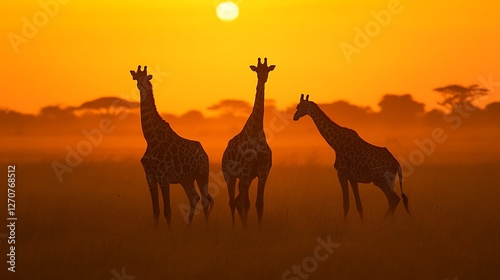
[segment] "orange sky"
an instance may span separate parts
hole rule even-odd
[[[356,104],[375,107],[384,93],[410,93],[418,100],[433,106],[440,97],[431,89],[452,83],[471,84],[481,82],[480,76],[492,75],[493,81],[500,81],[500,43],[498,39],[500,2],[480,0],[472,1],[384,1],[290,0],[285,1],[243,0],[235,1],[240,7],[240,17],[233,22],[223,22],[216,17],[215,6],[220,2],[212,0],[115,1],[41,0],[40,4],[66,2],[55,6],[57,11],[48,16],[37,0],[3,1],[0,5],[1,27],[0,53],[3,68],[0,78],[4,86],[1,107],[35,114],[41,106],[57,104],[65,106],[74,105],[99,97],[111,95],[138,100],[129,71],[139,64],[149,66],[155,76],[155,93],[159,111],[179,114],[194,108],[205,112],[206,108],[222,99],[240,99],[253,102],[255,92],[256,76],[247,66],[256,63],[256,58],[265,56],[278,67],[269,76],[266,98],[275,99],[279,108],[295,104],[302,92],[310,93],[313,100],[324,103],[342,98]],[[356,27],[374,26],[373,12],[398,4],[399,8],[386,26],[374,31],[375,37],[347,60],[340,47],[342,43],[355,46]],[[39,24],[38,31],[22,34],[26,19],[32,22],[34,15]],[[483,104],[500,100],[498,90]],[[12,43],[14,37],[18,45]]]

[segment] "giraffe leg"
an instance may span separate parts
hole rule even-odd
[[[149,185],[152,202],[153,208],[153,214],[156,228],[157,226],[158,228],[159,220],[159,204],[158,187],[155,182],[155,184],[150,186]]]
[[[206,222],[208,223],[209,215],[210,211],[212,210],[213,204],[213,199],[209,193],[208,192],[208,177],[209,177],[208,173],[196,179],[196,181],[198,185],[202,199],[202,204]]]
[[[158,189],[158,185],[154,175],[145,168],[146,173],[146,177],[151,197],[153,210],[153,214],[155,223],[156,228],[157,227],[159,223],[159,202]]]
[[[398,195],[396,194],[394,190],[390,190],[386,196],[387,196],[389,201],[389,197],[390,197],[389,210],[390,214],[393,215],[397,206],[399,203],[400,199]]]
[[[236,181],[236,177],[232,177],[234,176],[224,174],[225,176],[224,175],[227,184],[229,199],[229,204],[231,212],[232,222],[234,228],[235,222],[235,191]]]
[[[359,193],[358,183],[356,181],[350,180],[348,181],[352,184],[351,185],[355,199],[357,209],[359,213],[362,220],[363,220],[363,212],[362,205]]]
[[[158,227],[159,219],[159,206],[158,187],[158,183],[156,179],[155,173],[148,155],[150,151],[148,146],[144,155],[141,159],[141,163],[144,169],[148,186],[150,192],[153,210],[153,214],[156,228]]]
[[[200,195],[196,192],[194,185],[194,180],[192,181],[190,180],[188,181],[180,184],[183,186],[190,204],[190,209],[188,219],[188,225],[191,225],[196,208],[196,207],[200,199]]]
[[[382,190],[386,197],[388,202],[389,207],[387,211],[385,216],[386,218],[391,215],[393,215],[396,208],[400,200],[400,198],[390,186],[391,186],[391,182],[389,180],[389,182],[385,180],[381,180],[375,184]],[[392,180],[392,187],[394,184],[394,180]]]
[[[243,227],[244,228],[246,229],[247,225],[247,221],[248,211],[250,206],[249,195],[249,188],[251,181],[251,180],[240,179],[239,184],[239,193],[235,200],[235,206],[241,219]]]
[[[258,188],[257,193],[256,206],[258,217],[258,223],[261,227],[263,220],[264,198],[264,190],[268,175],[266,174],[265,174],[259,177],[258,178]]]
[[[344,219],[345,222],[347,219],[348,214],[349,210],[349,197],[348,182],[347,178],[342,177],[344,176],[339,176],[339,179],[342,191],[343,201]]]
[[[170,187],[168,183],[162,183],[160,186],[162,192],[162,196],[164,204],[164,215],[166,219],[167,223],[170,228],[171,224],[171,216],[170,197]]]

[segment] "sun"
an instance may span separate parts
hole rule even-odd
[[[239,9],[238,5],[232,2],[228,1],[224,2],[222,2],[217,6],[216,11],[218,18],[223,21],[232,21],[236,19],[239,15]]]

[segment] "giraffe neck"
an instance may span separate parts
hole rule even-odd
[[[343,128],[331,120],[319,107],[315,102],[311,102],[309,109],[309,115],[313,120],[323,138],[325,139],[332,148],[336,150],[340,145],[339,136],[341,135]]]
[[[251,114],[245,126],[245,129],[248,129],[254,132],[262,131],[263,129],[264,105],[265,85],[265,82],[258,79],[256,90],[256,94],[253,109]]]
[[[140,89],[141,101],[140,107],[141,117],[141,122],[143,134],[148,144],[152,144],[157,143],[161,136],[165,137],[159,133],[165,134],[169,130],[165,131],[165,125],[169,127],[167,123],[163,120],[158,112],[156,107],[152,88],[148,89]]]

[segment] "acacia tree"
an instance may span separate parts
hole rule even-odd
[[[381,110],[378,115],[384,123],[392,125],[401,125],[406,126],[411,123],[415,123],[419,117],[425,113],[425,104],[415,101],[411,95],[409,94],[398,95],[394,94],[385,94],[382,98],[378,105]]]
[[[137,102],[133,102],[129,101],[116,97],[104,97],[89,101],[84,103],[78,107],[74,108],[74,110],[81,110],[89,112],[96,112],[101,115],[110,116],[117,116],[121,111],[134,109],[139,108],[140,104]]]
[[[40,110],[39,117],[43,118],[44,119],[60,119],[64,120],[73,119],[76,117],[73,113],[73,108],[71,107],[67,108],[63,108],[58,105],[49,105],[51,106],[46,106],[41,108]]]
[[[473,103],[481,97],[488,95],[490,93],[488,89],[479,87],[479,86],[475,84],[470,86],[466,87],[459,85],[449,85],[444,87],[436,88],[435,87],[434,91],[438,92],[443,96],[443,101],[437,103],[446,108],[451,112],[453,112],[460,108],[464,106],[468,106],[470,108],[475,108]]]
[[[208,107],[208,110],[212,110],[221,112],[222,115],[229,116],[245,116],[251,112],[252,110],[252,106],[247,102],[242,100],[238,100],[226,99],[227,100],[222,100],[218,103]]]

